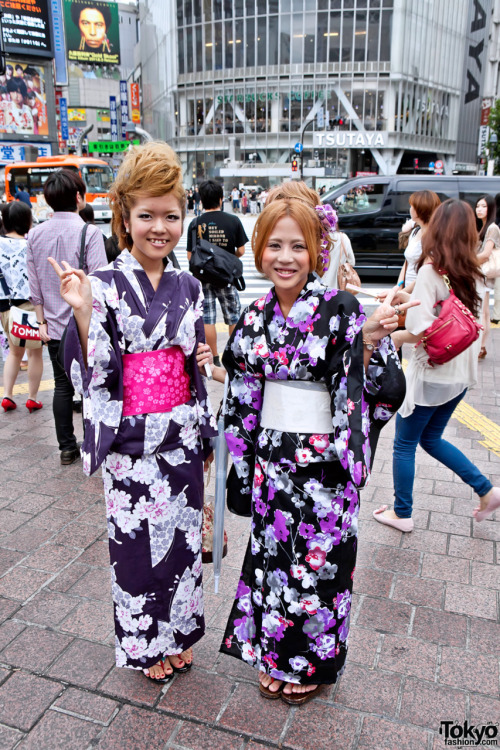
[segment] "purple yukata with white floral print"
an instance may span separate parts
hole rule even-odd
[[[226,348],[222,361],[229,374],[230,386],[225,417],[225,434],[236,472],[236,481],[229,484],[230,491],[251,495],[251,534],[235,599],[221,649],[281,681],[304,684],[335,683],[344,668],[347,651],[353,580],[357,547],[359,490],[367,482],[380,429],[396,411],[404,398],[405,382],[400,363],[390,338],[383,338],[380,349],[373,354],[365,376],[361,330],[366,318],[357,300],[350,294],[325,287],[312,273],[285,320],[273,289],[244,312]],[[330,395],[332,422],[331,434],[297,434],[259,427],[265,379],[324,382]]]
[[[197,344],[204,340],[203,297],[200,284],[190,275],[177,270],[168,262],[156,292],[142,267],[126,249],[114,262],[90,275],[94,300],[88,342],[88,364],[85,368],[75,320],[71,319],[66,339],[65,364],[76,390],[83,394],[85,433],[82,455],[85,474],[90,474],[102,465],[108,527],[115,623],[116,666],[138,669],[148,668],[168,654],[178,654],[200,640],[204,633],[202,582],[201,535],[203,497],[203,461],[211,452],[211,438],[216,435],[216,423],[196,361]],[[178,346],[185,356],[185,370],[190,380],[191,400],[168,411],[123,417],[123,355],[166,349],[171,346]]]

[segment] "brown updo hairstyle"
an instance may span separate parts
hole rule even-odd
[[[329,233],[324,230],[319,217],[314,207],[320,204],[320,198],[317,192],[308,187],[303,181],[290,181],[277,186],[270,191],[267,197],[265,207],[257,219],[252,236],[251,242],[257,270],[262,273],[262,256],[268,240],[275,225],[280,219],[288,216],[295,220],[301,229],[310,258],[310,271],[316,271],[321,277],[324,272],[324,262],[321,254],[323,247],[328,255],[332,245]]]
[[[112,207],[112,231],[118,238],[118,243],[120,250],[127,249],[131,250],[133,245],[132,237],[126,231],[125,224],[130,218],[130,212],[140,196],[159,197],[171,193],[178,201],[183,220],[185,216],[185,192],[182,182],[182,170],[180,162],[176,154],[170,146],[160,141],[152,141],[140,146],[134,146],[127,153],[118,171],[117,177],[110,190],[110,199]]]
[[[419,219],[426,225],[428,224],[434,212],[441,203],[439,196],[434,191],[428,190],[413,192],[409,199],[409,203],[414,209]]]

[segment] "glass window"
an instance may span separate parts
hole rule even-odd
[[[213,0],[214,19],[219,21],[222,17],[222,0]]]
[[[244,67],[244,23],[242,19],[235,20],[235,40],[234,49],[235,63],[235,67]]]
[[[409,180],[401,180],[396,183],[394,194],[394,201],[396,212],[400,214],[410,215],[409,197],[414,193],[423,189],[422,183]],[[443,183],[440,190],[436,190],[438,196],[442,202],[450,198],[456,198],[456,181],[452,181]],[[464,199],[461,193],[460,198]]]
[[[367,53],[367,61],[378,61],[379,30],[380,16],[380,11],[370,11],[369,16],[369,20],[367,32],[368,32]]]
[[[240,17],[244,15],[243,2],[243,0],[234,0],[234,11],[235,17]]]
[[[193,72],[193,31],[192,27],[187,27],[185,31],[186,31],[186,72],[190,73]]]
[[[261,66],[265,66],[267,64],[266,59],[266,44],[267,40],[266,25],[266,17],[259,17],[258,20],[257,48],[257,65]]]
[[[290,63],[290,15],[283,15],[281,18],[280,49],[280,64],[285,65]]]
[[[232,18],[233,14],[233,5],[232,0],[224,0],[224,12],[225,18]]]
[[[178,54],[179,74],[185,74],[185,66],[184,43],[184,33],[183,29],[178,29]]]
[[[387,184],[366,184],[349,190],[334,199],[333,206],[337,211],[339,215],[368,213],[379,209],[382,207]]]
[[[192,0],[185,0],[184,3],[184,14],[185,24],[191,24],[192,22]]]
[[[295,96],[291,97],[290,108],[290,131],[295,132],[300,130],[302,121],[302,99],[301,94],[298,90]]]
[[[82,172],[82,177],[86,185],[86,193],[107,193],[113,181],[113,173],[111,167],[93,166],[84,166],[81,168]]]
[[[288,4],[285,2],[279,2],[279,0],[269,0],[268,6],[269,10],[268,9],[269,14],[278,14],[285,11],[290,9],[283,7]]]
[[[218,22],[214,24],[214,36],[215,58],[215,70],[221,70],[223,65],[222,60],[222,51],[223,47],[222,40],[222,22]]]
[[[210,23],[206,23],[205,26],[205,70],[212,70],[213,66],[213,48],[212,27]]]
[[[196,53],[195,57],[196,65],[196,71],[203,71],[203,58],[202,51],[203,47],[202,34],[202,26],[197,24],[195,33],[196,41]]]
[[[392,10],[384,10],[382,13],[382,31],[380,45],[380,61],[390,61],[390,54],[392,31]]]
[[[199,0],[194,0],[193,4],[194,6],[194,18],[195,22],[200,23],[201,21],[201,1]]]
[[[365,59],[365,53],[367,29],[366,26],[367,16],[366,12],[357,12],[356,16],[355,39],[354,60],[362,63]]]
[[[259,15],[266,14],[267,12],[267,5],[266,0],[257,0],[257,12]]]
[[[178,1],[177,6],[177,22],[178,26],[182,26],[183,24],[183,11],[182,2]]]
[[[245,0],[246,8],[246,14],[247,16],[251,16],[255,15],[255,0]]]
[[[232,21],[226,21],[224,25],[225,27],[225,68],[233,68],[233,55],[234,43]]]
[[[327,33],[327,37],[329,41],[329,61],[332,63],[338,63],[340,54],[340,41],[341,19],[341,13],[332,13],[330,16],[330,25],[329,30]]]
[[[211,21],[212,19],[212,9],[211,0],[203,0],[203,8],[204,20],[207,21]]]
[[[352,61],[353,41],[353,35],[354,15],[352,11],[348,11],[343,14],[342,44],[342,50],[341,57],[342,61]]]
[[[278,15],[273,15],[269,17],[269,38],[268,61],[268,65],[278,65],[278,46],[279,42],[278,21]]]
[[[316,34],[316,14],[306,12],[304,19],[304,28],[305,32],[304,39],[304,63],[313,63],[315,60]]]
[[[246,47],[246,67],[255,67],[255,18],[246,18],[246,34],[244,38]]]
[[[303,59],[303,50],[304,30],[303,15],[295,13],[292,18],[293,27],[292,40],[292,56],[291,63],[301,63]]]
[[[327,62],[327,53],[328,27],[328,13],[317,13],[317,26],[316,49],[316,58],[317,62]]]

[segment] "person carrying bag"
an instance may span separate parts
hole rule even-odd
[[[240,291],[245,290],[246,286],[243,277],[243,263],[237,256],[202,238],[198,218],[192,230],[192,242],[191,257],[189,261],[189,269],[193,276],[203,283],[209,283],[218,288],[222,288],[231,285]]]

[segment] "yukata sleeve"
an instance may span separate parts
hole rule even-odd
[[[89,331],[87,361],[85,366],[77,325],[72,316],[66,334],[64,358],[66,371],[77,392],[82,393],[84,425],[84,440],[82,446],[83,469],[85,474],[90,475],[96,471],[110,451],[120,424],[123,406],[123,376],[119,328],[118,297],[115,289],[98,278],[91,276],[93,296],[93,308]]]
[[[187,370],[193,386],[197,404],[198,422],[203,445],[203,452],[205,460],[212,453],[213,447],[212,439],[217,436],[217,425],[216,420],[206,388],[205,381],[198,368],[196,361],[196,354],[199,343],[205,343],[205,335],[203,321],[203,304],[204,296],[199,283],[199,294],[194,304],[195,320],[195,344],[191,354],[187,361]]]
[[[380,349],[372,356],[367,372],[365,374],[362,330],[366,317],[356,299],[348,293],[340,292],[338,296],[338,309],[329,321],[331,353],[328,362],[327,386],[330,392],[333,428],[336,449],[341,465],[350,473],[353,484],[360,489],[368,480],[380,429],[398,409],[404,397],[405,381],[395,349],[389,337],[384,339]]]
[[[254,329],[244,324],[246,313],[243,313],[226,347],[222,360],[229,377],[228,395],[224,417],[224,432],[229,452],[232,458],[235,472],[234,480],[231,485],[233,491],[248,496],[252,491],[255,466],[256,444],[259,429],[263,394],[263,374],[257,369],[255,352],[259,351],[262,356],[267,348],[264,333],[255,334]]]

